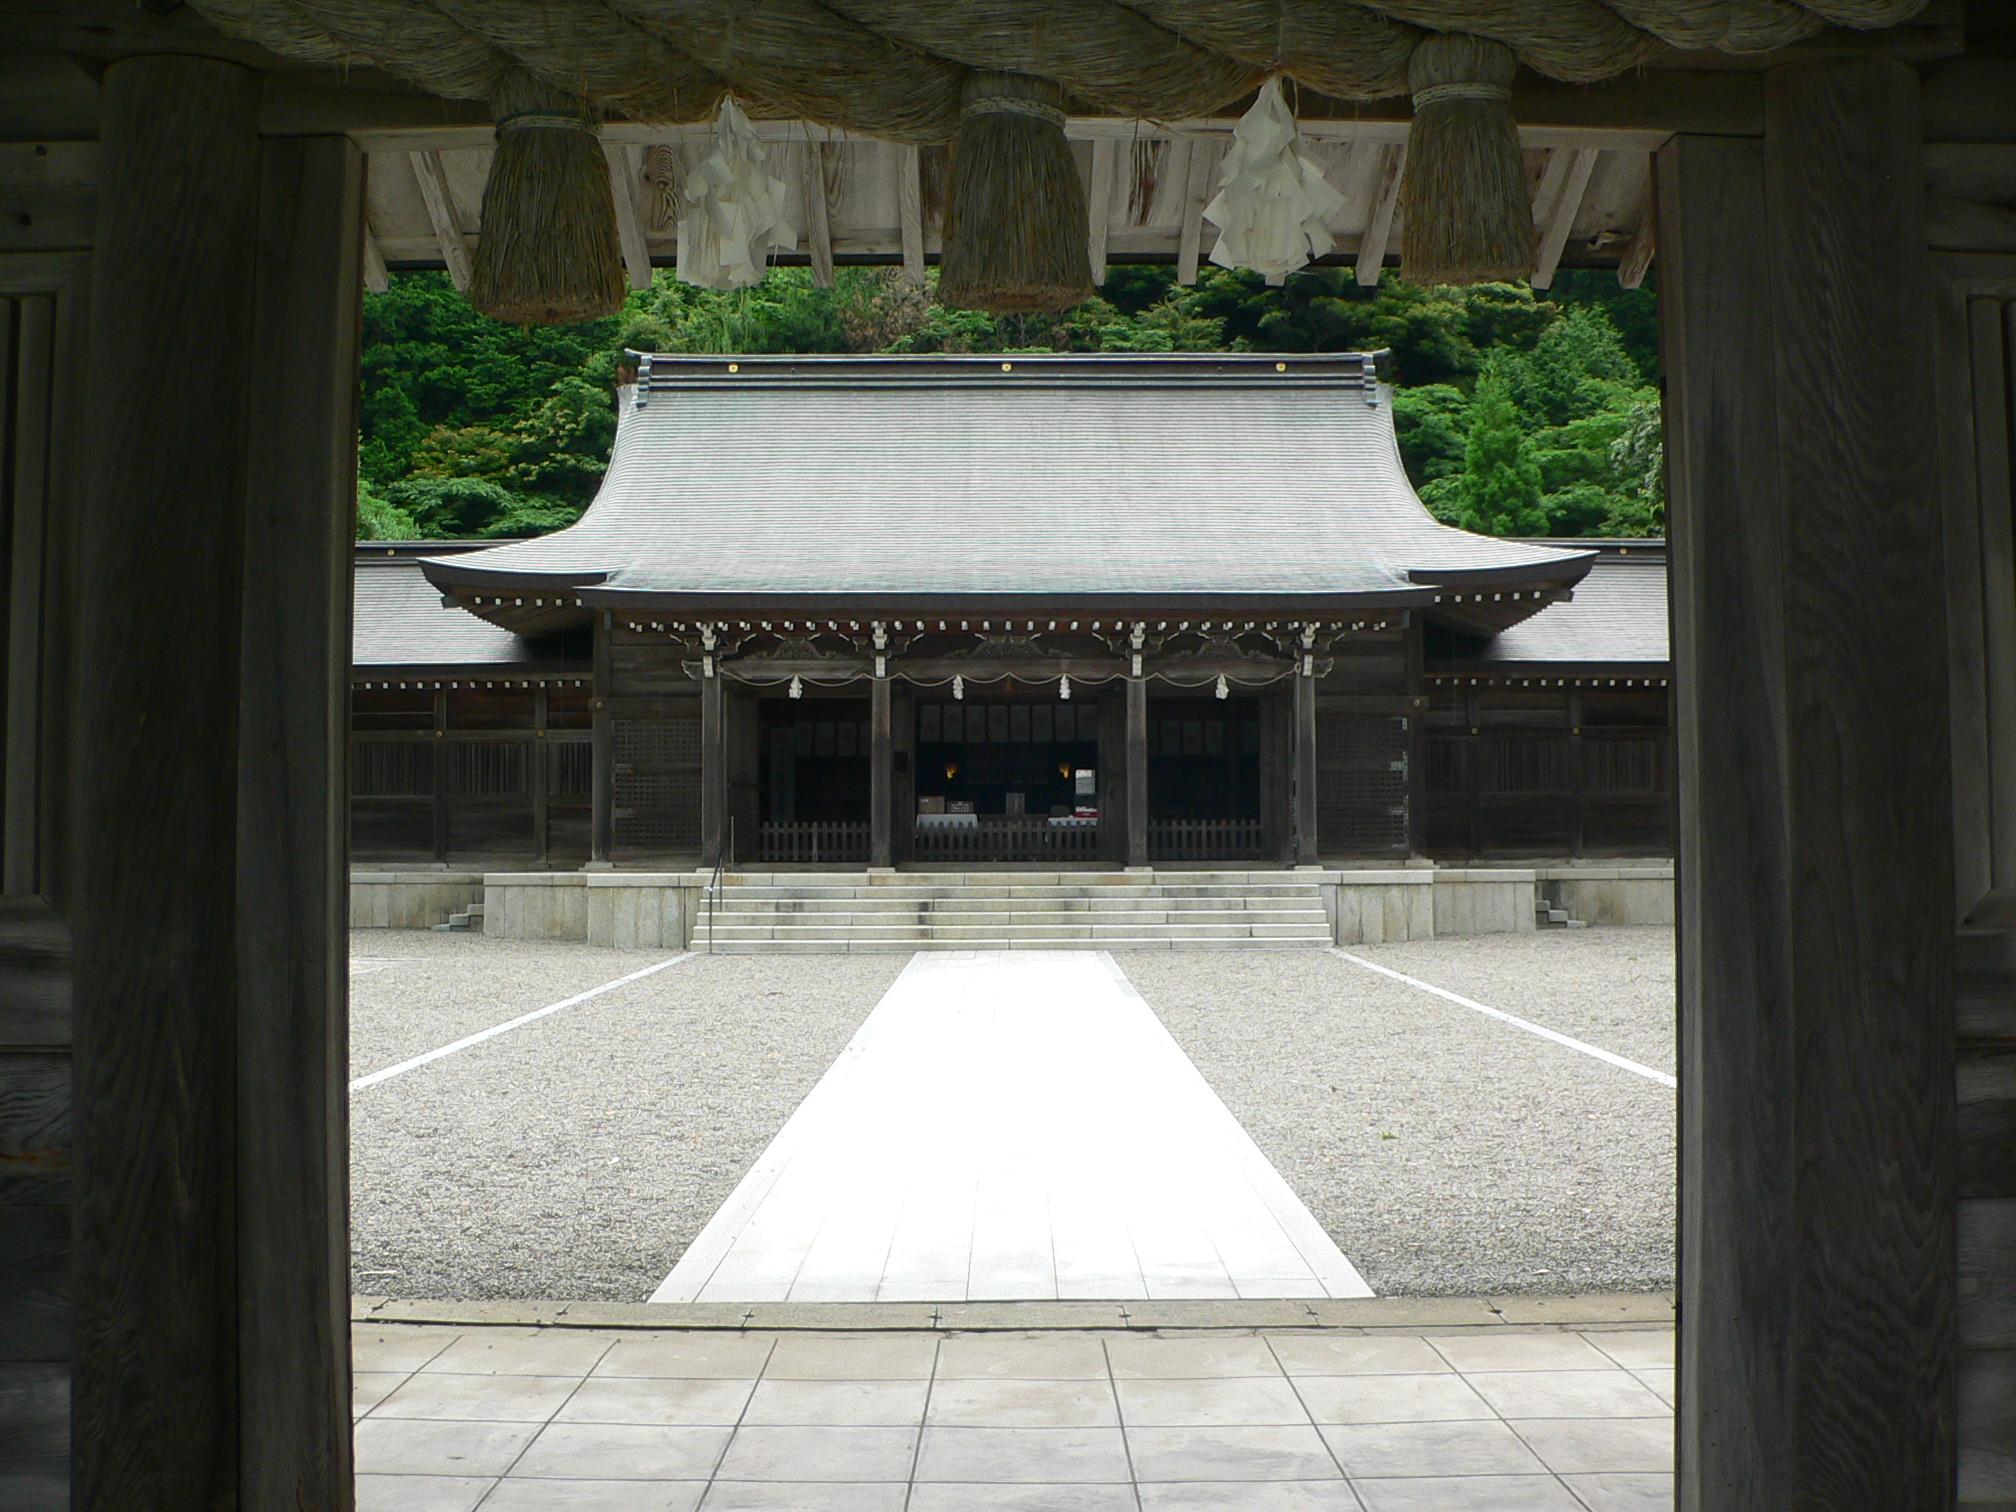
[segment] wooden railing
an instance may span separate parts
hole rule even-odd
[[[767,862],[865,862],[870,854],[869,823],[856,821],[788,821],[761,824],[760,859]]]
[[[983,816],[975,825],[920,825],[916,830],[913,855],[917,861],[1036,862],[1096,860],[1098,855],[1098,828],[1095,822],[1055,824],[1042,817],[1023,818]]]
[[[1257,819],[1151,819],[1149,825],[1149,853],[1152,860],[1251,860],[1263,857],[1262,823]]]

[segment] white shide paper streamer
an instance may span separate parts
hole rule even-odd
[[[1219,193],[1202,212],[1221,231],[1209,260],[1225,268],[1252,268],[1274,285],[1334,247],[1327,223],[1344,207],[1345,198],[1325,181],[1321,167],[1299,150],[1299,130],[1283,96],[1279,77],[1269,80],[1235,129],[1233,143],[1222,165]]]
[[[688,211],[679,218],[676,275],[682,281],[705,288],[728,289],[756,285],[763,278],[770,252],[795,250],[800,233],[785,217],[786,184],[767,172],[767,147],[732,98],[724,98],[715,122],[707,156],[688,176],[685,191]]]

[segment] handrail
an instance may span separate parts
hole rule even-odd
[[[731,814],[728,818],[727,845],[718,851],[713,875],[705,889],[707,940],[706,952],[712,955],[715,935],[714,925],[715,903],[721,885],[722,873],[726,855],[732,852],[734,841],[734,820]]]

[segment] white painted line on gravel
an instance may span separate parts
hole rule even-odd
[[[1676,1077],[1503,1011],[1375,963],[1337,947],[1331,947],[1331,953],[1362,967],[1475,1011],[1676,1090]]]
[[[354,1093],[465,1049],[693,958],[696,952],[688,951],[585,991],[354,1080],[349,1083],[349,1092]]]

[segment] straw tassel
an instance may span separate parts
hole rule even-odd
[[[480,235],[471,270],[470,301],[483,314],[518,324],[571,323],[613,314],[622,306],[628,286],[622,259],[611,182],[595,116],[582,102],[559,93],[518,69],[503,76],[490,99],[496,126],[496,148],[483,199]]]
[[[1423,285],[1527,280],[1535,268],[1535,230],[1527,180],[1510,102],[1516,59],[1510,47],[1480,38],[1454,33],[1428,35],[1417,47],[1408,66],[1414,109],[1401,192],[1403,278]]]
[[[938,298],[946,306],[1002,313],[1047,312],[1072,307],[1092,296],[1085,191],[1065,134],[1062,88],[1052,82],[1017,74],[975,73],[963,85],[961,122],[955,137]]]

